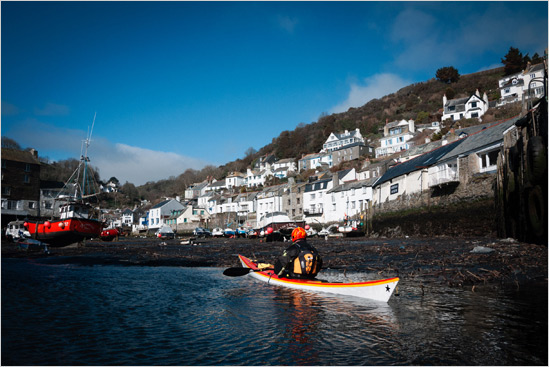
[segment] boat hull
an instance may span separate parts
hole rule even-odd
[[[398,277],[372,281],[349,283],[335,283],[318,280],[308,280],[280,278],[271,270],[259,271],[250,272],[249,275],[259,280],[272,284],[280,286],[308,291],[329,293],[364,298],[382,302],[388,302],[399,281]],[[258,269],[257,264],[248,258],[238,254],[242,266],[256,270]]]
[[[35,222],[27,220],[25,228],[29,231],[32,239],[46,243],[52,247],[63,247],[75,243],[83,241],[84,239],[100,237],[103,224],[97,220],[81,218],[69,218],[69,219]]]

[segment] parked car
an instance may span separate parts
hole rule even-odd
[[[194,229],[193,234],[194,236],[199,237],[204,237],[204,238],[213,236],[212,235],[212,233],[207,229],[200,227],[198,227]]]
[[[155,236],[161,239],[173,239],[175,238],[175,234],[172,229],[168,226],[164,226],[162,227],[156,231]]]
[[[9,241],[16,241],[20,239],[26,238],[30,238],[30,234],[26,228],[24,226],[24,221],[18,220],[10,222],[9,222],[6,230],[5,235]]]
[[[331,225],[327,228],[323,228],[322,230],[318,232],[318,236],[323,236],[330,235],[334,234],[338,232],[338,227],[340,227],[336,224],[332,224],[334,225]]]
[[[212,236],[215,237],[222,237],[224,236],[224,232],[221,228],[217,227],[212,230]]]
[[[247,232],[246,237],[249,238],[257,238],[258,236],[258,231],[253,229],[251,229]]]

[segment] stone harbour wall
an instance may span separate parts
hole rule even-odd
[[[377,205],[373,208],[372,231],[370,235],[391,237],[408,236],[495,236],[497,232],[497,225],[494,213],[495,209],[494,192],[495,177],[493,173],[473,175],[466,184],[462,183],[433,188],[422,193],[417,193],[409,195],[403,194],[396,200]]]

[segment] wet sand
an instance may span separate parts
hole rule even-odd
[[[525,282],[547,282],[548,264],[547,246],[521,243],[511,239],[438,237],[422,238],[377,238],[358,237],[354,238],[313,238],[308,241],[317,248],[323,257],[324,269],[338,269],[345,272],[369,273],[382,278],[396,276],[423,283],[437,283],[455,287],[470,287],[474,290],[486,286],[502,285],[517,286]],[[2,258],[29,258],[52,264],[105,265],[148,266],[225,267],[240,266],[236,255],[241,254],[263,262],[274,262],[276,258],[289,244],[284,242],[265,242],[258,239],[218,239],[214,238],[196,239],[193,244],[187,244],[187,239],[161,240],[154,238],[121,237],[118,241],[106,242],[95,240],[88,241],[82,246],[73,245],[62,248],[50,248],[50,253],[46,254],[40,250],[21,250],[17,244],[2,241]]]

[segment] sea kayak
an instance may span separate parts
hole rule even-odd
[[[290,288],[316,292],[321,292],[365,298],[384,302],[388,301],[397,286],[399,279],[398,277],[372,281],[344,283],[331,282],[320,280],[313,280],[291,279],[279,277],[271,270],[259,271],[257,263],[246,257],[238,255],[243,267],[253,269],[249,273],[250,276],[267,283]]]

